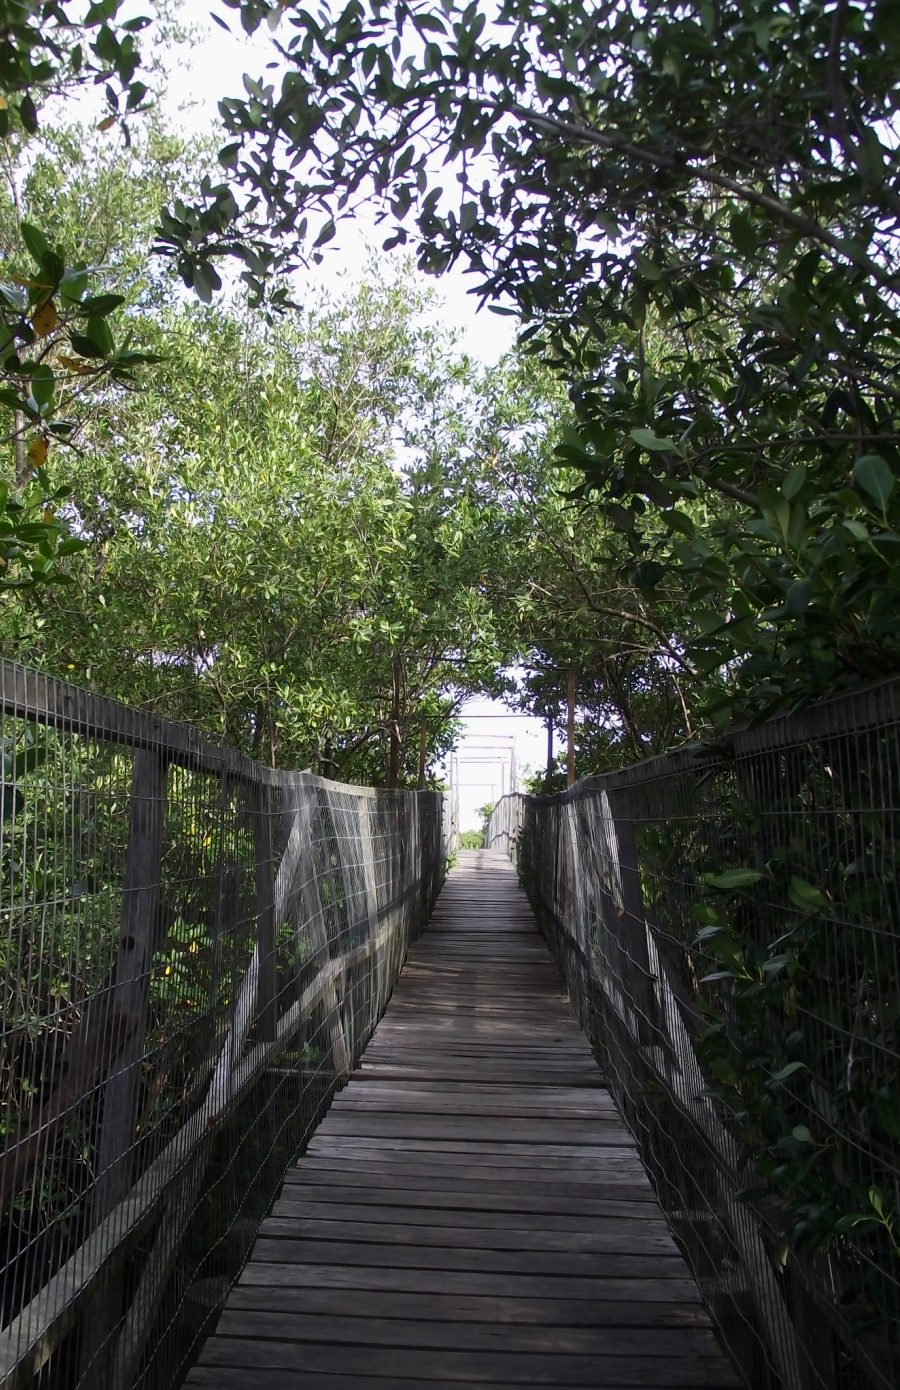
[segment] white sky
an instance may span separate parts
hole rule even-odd
[[[241,31],[235,13],[221,5],[210,5],[209,0],[184,0],[183,19],[198,31],[198,38],[173,69],[166,106],[172,122],[186,132],[202,134],[218,123],[218,103],[224,96],[244,94],[243,75],[262,76],[266,64],[272,57],[265,25],[250,39]],[[440,322],[458,333],[460,350],[486,363],[495,362],[514,345],[515,319],[476,309],[475,297],[467,293],[468,280],[456,269],[437,280],[426,280],[441,295]],[[543,723],[533,718],[509,712],[500,701],[481,699],[468,702],[462,714],[465,722],[461,742],[468,737],[489,740],[494,735],[514,735],[517,767],[521,776],[523,769],[543,766],[546,744]],[[320,285],[337,292],[362,276],[370,249],[381,247],[378,230],[371,222],[366,226],[342,227],[327,248],[323,264],[300,281],[312,295]],[[476,808],[496,796],[489,769],[468,768],[460,785],[460,829],[480,828]],[[209,18],[211,8],[238,32],[227,33]],[[403,250],[378,255],[403,259]]]
[[[184,131],[201,134],[218,125],[218,102],[225,96],[245,96],[243,76],[264,77],[266,64],[276,56],[268,41],[269,31],[264,23],[251,38],[244,34],[234,11],[208,0],[184,0],[182,11],[184,22],[198,31],[198,41],[179,57],[173,70],[166,105],[172,121]],[[454,269],[439,280],[423,276],[423,281],[442,298],[439,322],[458,333],[460,351],[487,363],[496,361],[514,345],[515,319],[485,310],[477,311],[475,297],[467,292],[471,279]],[[374,249],[383,260],[400,264],[409,253],[401,247],[385,254],[380,248],[387,231],[376,227],[372,219],[340,226],[336,237],[327,247],[323,265],[305,274],[300,281],[312,294],[321,285],[333,290],[345,289],[363,275],[368,255]],[[212,10],[236,32],[227,33],[209,17]]]

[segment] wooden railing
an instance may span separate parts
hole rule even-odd
[[[0,1384],[70,1387],[161,1387],[176,1383],[238,1270],[283,1173],[353,1064],[383,1010],[409,941],[423,926],[442,879],[446,851],[439,794],[377,791],[264,767],[191,731],[7,662],[1,662],[0,929],[2,1136],[0,1170],[0,1278],[3,1288]]]
[[[720,1334],[754,1390],[889,1390],[900,1382],[900,720],[900,682],[893,681],[602,776],[586,778],[558,797],[504,797],[492,815],[485,842],[513,857],[585,1028],[598,1050],[620,1110],[634,1133],[659,1196],[717,1320]]]

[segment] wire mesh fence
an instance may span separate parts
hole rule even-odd
[[[733,1358],[754,1390],[886,1390],[900,1383],[900,895],[897,873],[900,844],[900,683],[895,682],[610,775],[585,779],[564,795],[545,798],[509,797],[497,805],[486,842],[518,856],[520,874],[566,979],[573,1003],[605,1066],[609,1082]]]
[[[446,852],[440,794],[377,791],[264,768],[175,726],[7,663],[0,663],[0,1085],[2,1089],[0,1183],[0,1385],[160,1390],[176,1384],[220,1307],[285,1172],[356,1059],[383,1010],[410,940],[424,923],[442,880]]]

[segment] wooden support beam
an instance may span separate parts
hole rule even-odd
[[[154,750],[137,749],[133,761],[129,838],[123,888],[118,956],[112,993],[110,1020],[130,1019],[130,1033],[123,1046],[114,1037],[110,1048],[117,1061],[105,1086],[97,1161],[98,1176],[92,1192],[91,1221],[96,1226],[118,1204],[132,1183],[141,1076],[146,1050],[150,978],[155,954],[160,945],[160,887],[163,826],[165,817],[166,763]],[[93,1378],[106,1377],[102,1362],[120,1315],[121,1288],[113,1284],[97,1298],[81,1347],[82,1372]]]
[[[296,917],[298,934],[305,931],[314,961],[321,969],[331,958],[319,881],[315,867],[316,844],[322,840],[314,812],[315,787],[299,784],[288,792],[288,807],[291,818],[291,827],[285,859],[290,855],[295,865],[291,882],[285,884],[287,892],[297,892],[301,911]],[[351,1069],[351,1061],[345,1033],[337,984],[331,982],[323,997],[333,1068],[337,1079],[345,1079]]]
[[[95,1216],[103,1216],[118,1200],[130,1182],[128,1157],[134,1144],[137,1097],[146,1034],[150,976],[154,956],[160,945],[160,887],[163,826],[165,815],[166,761],[153,751],[137,749],[133,764],[129,837],[123,889],[118,957],[112,999],[114,1011],[137,1022],[122,1050],[117,1049],[117,1066],[105,1089],[99,1156],[99,1177],[95,1192]]]
[[[268,786],[259,784],[251,790],[251,813],[253,826],[257,931],[256,938],[259,952],[258,1015],[259,1036],[266,1041],[276,1037],[278,993],[276,962],[276,934],[272,831],[272,793]]]

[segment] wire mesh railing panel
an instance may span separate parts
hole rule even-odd
[[[194,734],[7,663],[0,663],[0,951],[2,955],[0,1226],[0,1385],[160,1390],[177,1384],[213,1321],[284,1175],[358,1057],[385,1006],[411,937],[421,928],[440,886],[445,860],[440,795],[376,791],[263,768]]]
[[[579,784],[561,797],[503,799],[492,816],[486,842],[517,856],[523,882],[561,966],[575,1009],[601,1057],[613,1091],[732,1356],[754,1390],[884,1390],[900,1382],[900,838],[900,684],[892,683],[727,737]]]

